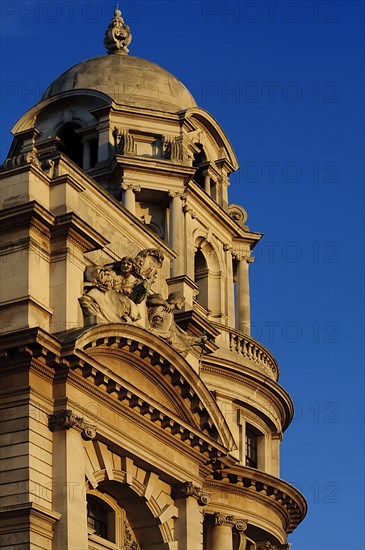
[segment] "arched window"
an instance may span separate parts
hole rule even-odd
[[[246,426],[245,445],[245,449],[246,465],[253,468],[257,468],[257,435],[251,426],[247,425]]]
[[[113,550],[117,550],[122,548],[126,550],[140,550],[134,531],[129,523],[125,510],[109,495],[92,489],[87,495],[87,519],[89,546],[89,550],[103,550],[108,549]]]
[[[115,511],[107,503],[100,499],[91,495],[87,495],[87,524],[89,533],[97,536],[112,542],[116,542],[115,537]]]
[[[81,136],[75,131],[80,128],[80,125],[73,123],[66,123],[61,129],[58,135],[60,142],[59,150],[66,155],[81,168],[83,167],[83,145],[81,141]]]
[[[202,145],[196,142],[195,146],[197,147],[198,151],[194,153],[193,166],[197,168],[193,178],[196,183],[203,189],[205,188],[205,181],[204,170],[203,166],[207,163],[207,158]]]
[[[194,276],[195,282],[199,287],[199,293],[197,297],[197,302],[201,305],[206,309],[208,309],[208,276],[209,272],[207,263],[204,255],[200,249],[198,249],[195,255],[194,262]]]
[[[251,424],[246,423],[245,428],[245,465],[255,469],[265,470],[265,438],[264,434]]]

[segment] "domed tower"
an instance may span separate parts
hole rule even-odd
[[[15,124],[11,150],[1,170],[1,227],[3,251],[0,340],[4,446],[1,548],[79,549],[190,550],[275,550],[289,548],[287,537],[305,517],[306,505],[303,495],[279,477],[279,449],[282,435],[292,419],[293,406],[289,396],[278,383],[278,365],[270,352],[250,335],[249,265],[252,251],[262,236],[248,228],[246,210],[228,200],[229,175],[238,168],[237,159],[223,130],[210,114],[199,107],[182,82],[154,63],[128,55],[131,32],[117,8],[105,35],[106,55],[87,60],[69,69],[51,84],[40,101]]]

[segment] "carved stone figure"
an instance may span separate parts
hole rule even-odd
[[[156,249],[150,248],[151,249],[146,249],[139,252],[134,261],[137,271],[141,278],[145,280],[149,280],[151,285],[152,285],[156,278],[158,273],[158,270],[162,267],[162,263],[164,258],[162,251],[160,249]]]
[[[161,294],[153,294],[147,298],[148,318],[151,332],[166,340],[169,343],[178,351],[185,355],[194,346],[203,346],[207,339],[205,336],[197,338],[188,336],[184,331],[177,326],[174,320],[174,311],[182,308],[185,298],[180,292],[172,292],[165,301]]]
[[[158,270],[162,267],[163,255],[159,249],[144,249],[134,258],[126,256],[112,266],[93,266],[86,268],[84,294],[79,300],[84,315],[85,325],[121,322],[135,322],[141,318],[137,305],[144,300],[157,276]]]
[[[130,297],[135,286],[142,280],[135,268],[134,259],[129,256],[125,256],[120,261],[113,264],[113,270],[120,276],[119,285],[114,289],[121,292],[126,296]]]
[[[83,296],[79,300],[83,312],[86,325],[121,322],[136,321],[140,318],[140,314],[135,303],[123,293],[122,289],[123,281],[123,277],[119,276],[111,269],[100,266],[86,268],[85,273],[85,291]]]

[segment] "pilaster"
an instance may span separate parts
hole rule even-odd
[[[181,276],[184,272],[184,237],[185,233],[184,228],[184,221],[182,200],[184,196],[181,192],[175,191],[169,191],[170,203],[170,218],[169,222],[170,232],[170,247],[176,252],[177,256],[172,262],[171,277]]]
[[[191,482],[184,482],[173,486],[172,491],[172,495],[179,512],[176,522],[176,534],[175,538],[179,541],[179,550],[189,550],[202,548],[203,540],[203,515],[201,507],[207,504],[209,499],[209,493],[202,491],[202,489]]]
[[[52,240],[50,304],[53,309],[52,323],[49,329],[52,333],[74,328],[82,325],[82,314],[78,299],[82,294],[84,271],[86,266],[84,253],[104,246],[107,241],[86,223],[73,213],[69,213],[57,217],[52,236]]]
[[[85,472],[83,439],[94,439],[96,431],[95,426],[91,426],[71,411],[65,410],[49,417],[49,426],[53,433],[53,486],[59,490],[53,491],[53,509],[62,515],[55,532],[55,541],[53,550],[76,549],[86,549],[88,545],[87,515],[85,493]]]

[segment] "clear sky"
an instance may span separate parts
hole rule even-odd
[[[251,269],[253,335],[275,354],[281,370],[280,382],[296,402],[296,415],[282,443],[281,476],[304,492],[310,509],[304,522],[289,539],[294,550],[364,550],[363,515],[364,490],[363,469],[364,407],[363,354],[363,257],[364,211],[363,190],[364,114],[363,109],[364,3],[359,1],[155,1],[120,2],[121,10],[134,35],[129,54],[153,60],[177,76],[189,88],[199,105],[209,111],[223,127],[233,145],[242,169],[231,177],[230,200],[243,205],[248,212],[250,229],[264,233]],[[3,29],[1,89],[2,129],[1,159],[5,159],[11,142],[10,129],[19,117],[38,100],[48,84],[67,68],[85,59],[104,53],[103,37],[116,3],[96,0],[2,1],[0,10]]]

